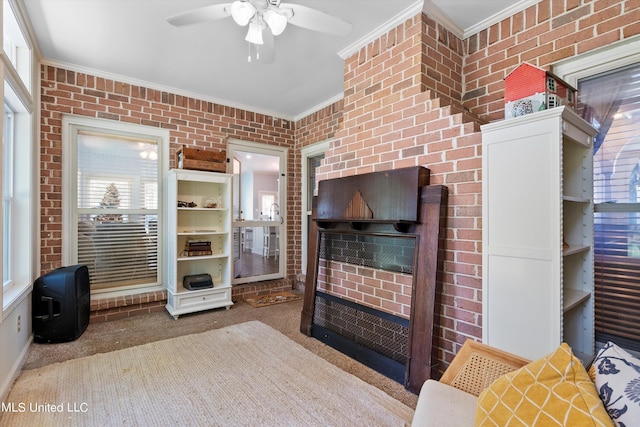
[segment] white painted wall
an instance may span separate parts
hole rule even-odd
[[[31,302],[31,294],[29,291],[14,307],[10,312],[4,314],[4,318],[0,326],[0,400],[5,401],[12,386],[14,381],[17,377],[26,359],[32,339]],[[18,323],[20,323],[20,329],[18,332]]]

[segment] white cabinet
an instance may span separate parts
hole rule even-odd
[[[231,297],[232,240],[231,219],[231,175],[218,173],[176,169],[169,172],[167,186],[167,265],[168,297],[167,310],[175,318],[182,314],[221,307],[229,308],[233,305]],[[214,287],[188,289],[184,287],[184,276],[210,274]]]
[[[596,131],[569,108],[560,107],[482,126],[483,152],[482,170],[483,254],[483,342],[535,360],[551,352],[563,341],[568,343],[576,354],[588,357],[594,352],[593,251],[593,141]]]

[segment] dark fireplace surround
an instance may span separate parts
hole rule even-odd
[[[318,194],[314,199],[309,239],[309,253],[300,331],[320,340],[401,383],[410,391],[417,393],[425,380],[432,377],[437,359],[435,339],[438,321],[438,297],[441,292],[448,192],[445,186],[429,185],[430,170],[422,166],[319,181]],[[359,301],[319,288],[319,283],[326,287],[331,278],[331,263],[345,264],[351,271],[363,268],[410,275],[411,281],[409,316],[391,313],[383,307],[372,307]]]

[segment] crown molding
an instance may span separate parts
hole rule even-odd
[[[103,78],[160,91],[171,93],[177,95],[200,100],[207,102],[211,102],[216,104],[264,115],[289,121],[295,120],[294,117],[272,111],[260,109],[253,106],[236,103],[227,100],[206,96],[205,95],[142,80],[135,79],[122,75],[107,72],[100,70],[84,67],[69,63],[47,59],[39,61],[44,65],[48,65]]]
[[[342,100],[344,97],[344,91],[316,105],[307,110],[296,115],[293,119],[294,123],[320,110],[333,104],[338,101]]]
[[[464,38],[465,31],[437,6],[429,0],[424,0],[424,5],[422,10],[425,14],[439,23],[461,40],[465,39]]]
[[[308,116],[344,98],[344,93],[342,92],[314,106],[309,109],[294,116],[285,115],[277,112],[266,110],[262,110],[250,105],[245,105],[217,98],[205,96],[201,94],[187,91],[146,81],[135,79],[125,76],[94,69],[60,61],[46,59],[39,62],[44,65],[48,65],[61,68],[67,70],[116,81],[174,94],[230,107],[285,120],[296,123],[295,122]]]
[[[365,46],[382,36],[408,19],[412,18],[421,12],[423,7],[423,1],[421,0],[415,2],[407,8],[388,20],[383,24],[338,52],[338,54],[344,61]]]
[[[502,10],[498,13],[464,30],[464,38],[466,38],[476,34],[490,27],[495,24],[500,22],[540,2],[542,0],[521,0]]]
[[[521,0],[516,2],[510,6],[491,16],[467,28],[462,28],[457,24],[437,6],[430,0],[424,0],[423,12],[441,24],[459,38],[463,40],[484,30],[495,24],[500,22],[540,2],[542,0]]]

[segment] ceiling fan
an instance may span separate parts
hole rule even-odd
[[[231,16],[239,26],[248,26],[248,30],[245,40],[250,43],[250,47],[257,48],[264,45],[267,50],[273,49],[273,37],[281,34],[285,29],[288,23],[299,27],[337,36],[346,36],[351,30],[351,24],[341,19],[309,7],[297,4],[283,3],[279,0],[237,0],[230,3],[215,4],[195,9],[167,18],[168,22],[175,26],[181,26],[218,20]]]

